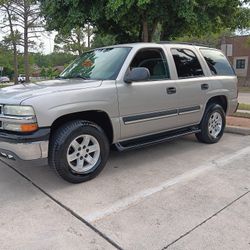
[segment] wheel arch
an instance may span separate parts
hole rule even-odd
[[[89,110],[91,111],[86,111],[68,114],[59,117],[52,123],[51,128],[51,134],[53,134],[59,127],[67,122],[75,120],[86,120],[94,123],[101,127],[104,131],[108,138],[110,144],[114,143],[113,142],[114,136],[114,131],[113,126],[111,120],[109,116],[105,111],[99,110]]]
[[[226,115],[228,108],[228,101],[226,96],[224,95],[218,95],[216,96],[211,97],[207,102],[206,107],[207,108],[211,103],[215,103],[221,105]]]

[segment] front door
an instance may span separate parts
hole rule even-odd
[[[130,63],[130,68],[137,67],[145,67],[149,69],[151,75],[150,80],[141,82],[135,82],[128,84],[122,81],[117,83],[118,96],[121,128],[121,139],[123,140],[143,135],[156,133],[176,127],[178,112],[177,108],[178,106],[178,101],[176,97],[176,81],[172,80],[164,51],[160,48],[139,49]]]

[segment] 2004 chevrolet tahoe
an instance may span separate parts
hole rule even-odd
[[[144,146],[171,139],[180,136],[194,133],[199,141],[206,143],[216,143],[221,139],[225,126],[225,114],[231,114],[237,109],[237,78],[230,64],[221,51],[203,46],[196,46],[187,44],[157,43],[135,43],[96,49],[85,53],[68,66],[58,79],[49,81],[14,86],[5,88],[0,91],[0,156],[11,162],[40,160],[45,158],[59,175],[69,182],[76,183],[87,181],[97,176],[106,164],[109,155],[110,145],[114,145],[120,151]]]

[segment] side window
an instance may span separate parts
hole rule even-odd
[[[130,68],[141,67],[145,67],[149,70],[150,74],[150,79],[155,80],[160,80],[169,79],[170,77],[168,65],[163,51],[160,49],[143,49],[138,52],[134,58],[130,65]]]
[[[211,72],[213,75],[226,76],[230,76],[235,75],[234,71],[232,67],[223,53],[219,51],[210,49],[200,49],[201,53],[205,59],[209,67]]]
[[[204,74],[199,61],[195,53],[190,50],[186,49],[171,49],[171,50],[176,67],[178,76],[180,78],[184,78],[197,77],[204,76]]]

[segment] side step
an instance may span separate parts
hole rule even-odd
[[[119,152],[124,151],[148,146],[160,143],[174,139],[182,136],[200,132],[201,131],[198,126],[191,126],[193,127],[184,128],[166,132],[156,134],[152,135],[129,140],[116,143],[115,145]]]

